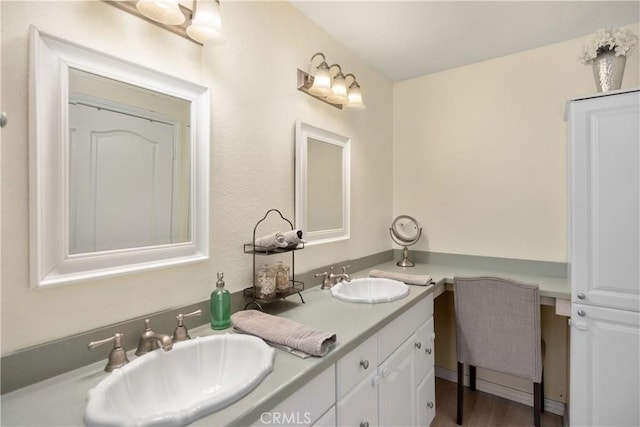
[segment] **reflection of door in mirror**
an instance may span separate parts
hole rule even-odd
[[[338,145],[309,137],[307,141],[307,232],[339,229],[343,227],[343,147]]]
[[[161,245],[189,241],[189,223],[188,122],[189,102],[171,98],[170,108],[160,108],[167,96],[70,68],[69,123],[69,254],[76,254]],[[120,92],[115,102],[113,92]]]

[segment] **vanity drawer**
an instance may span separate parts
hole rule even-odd
[[[377,338],[377,333],[373,335],[338,361],[336,365],[337,379],[337,389],[338,399],[341,398],[359,382],[369,374],[376,371],[378,365]]]
[[[256,420],[251,426],[264,426],[282,424],[282,420],[292,420],[297,424],[303,424],[308,425],[312,424],[327,412],[335,403],[335,364],[331,366],[311,380],[271,410],[262,413],[258,420]]]
[[[403,313],[378,332],[378,358],[381,363],[413,333],[433,315],[433,294],[429,294],[425,298]]]

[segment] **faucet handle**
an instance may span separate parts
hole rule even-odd
[[[203,310],[199,309],[191,313],[185,314],[180,313],[176,317],[177,325],[174,331],[172,340],[175,344],[175,342],[184,341],[192,338],[189,336],[187,328],[184,325],[184,317],[200,316]]]
[[[331,279],[330,278],[333,273],[333,267],[331,267],[330,272],[317,273],[316,272],[315,277],[323,277],[322,283],[320,289],[323,290],[332,288],[330,283]]]
[[[347,268],[350,268],[350,265],[345,265],[347,266],[342,266],[342,270],[343,274],[347,274],[346,273]]]
[[[91,342],[87,344],[88,349],[95,349],[95,348],[113,341],[114,345],[108,356],[108,362],[104,369],[106,372],[110,372],[117,368],[120,368],[129,362],[124,349],[121,343],[122,338],[124,335],[120,333],[116,333],[114,336],[101,340]]]

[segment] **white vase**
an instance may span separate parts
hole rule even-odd
[[[622,84],[623,75],[626,62],[626,55],[615,56],[614,51],[608,51],[599,54],[593,61],[593,71],[596,87],[598,92],[605,92],[620,89]]]

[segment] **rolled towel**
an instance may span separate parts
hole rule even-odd
[[[264,252],[278,248],[285,248],[289,245],[285,240],[284,233],[280,232],[276,232],[256,239],[254,243],[256,251],[264,251]]]
[[[292,320],[271,315],[255,310],[246,310],[234,313],[231,318],[234,328],[240,332],[257,336],[271,343],[287,346],[313,356],[323,356],[336,346],[336,334],[317,330]]]
[[[302,243],[306,243],[306,241],[302,239],[303,235],[303,231],[299,229],[295,229],[297,230],[292,230],[284,233],[284,240],[288,245],[290,247],[297,247],[299,243],[300,244]]]
[[[369,277],[384,278],[391,279],[403,282],[410,285],[416,285],[427,286],[433,282],[431,275],[415,275],[402,273],[390,272],[379,270],[374,269],[369,272]]]

